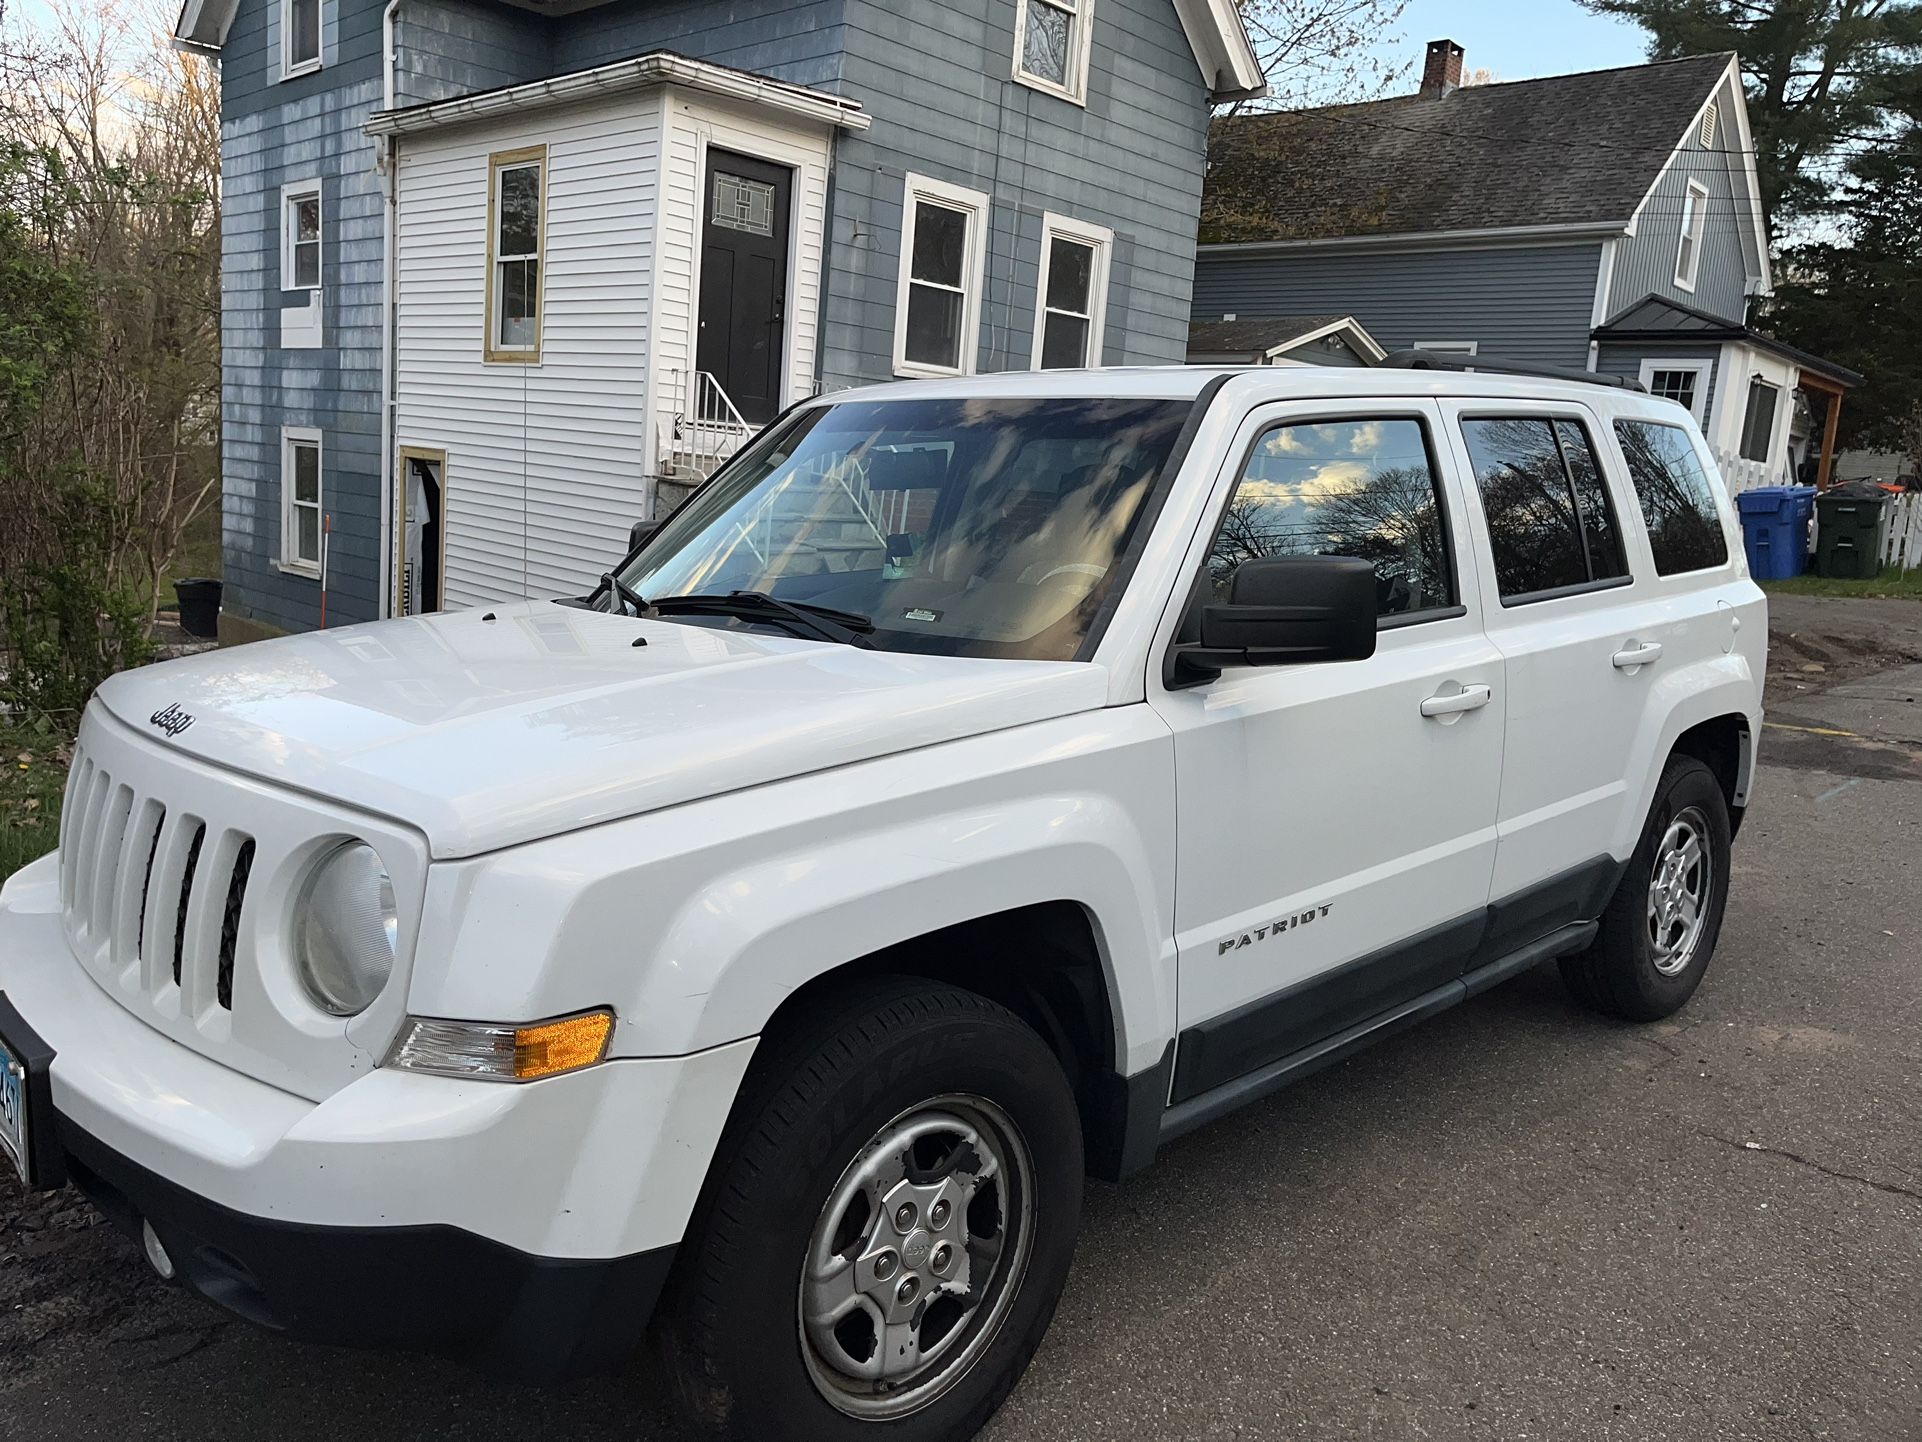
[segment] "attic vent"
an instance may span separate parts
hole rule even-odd
[[[1716,103],[1710,103],[1703,113],[1700,130],[1700,143],[1705,149],[1714,146],[1719,116]]]

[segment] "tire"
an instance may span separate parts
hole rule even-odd
[[[1007,1009],[973,993],[926,981],[891,978],[812,1007],[763,1043],[737,1100],[671,1280],[658,1335],[681,1410],[702,1435],[759,1442],[958,1442],[974,1436],[1019,1381],[1051,1319],[1075,1248],[1083,1181],[1082,1137],[1074,1097],[1055,1057],[1038,1035]],[[859,1366],[899,1369],[887,1387],[853,1374]],[[918,1208],[903,1232],[901,1207]]]
[[[1668,1017],[1688,1001],[1707,970],[1722,924],[1729,880],[1730,824],[1726,800],[1718,780],[1706,765],[1692,757],[1676,756],[1666,766],[1639,843],[1603,915],[1597,937],[1587,950],[1559,962],[1564,982],[1579,1001],[1599,1012],[1644,1023]],[[1691,864],[1685,842],[1696,842],[1700,860]]]

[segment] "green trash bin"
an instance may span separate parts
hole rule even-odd
[[[1816,503],[1818,523],[1817,571],[1824,578],[1874,579],[1878,574],[1889,513],[1888,494],[1838,494],[1833,492],[1819,496]]]

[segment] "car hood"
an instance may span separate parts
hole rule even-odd
[[[409,823],[422,830],[435,857],[465,856],[776,780],[1089,709],[1105,704],[1106,674],[1091,664],[931,657],[605,614],[536,601],[289,636],[124,672],[100,688],[98,702],[141,735],[204,760]]]

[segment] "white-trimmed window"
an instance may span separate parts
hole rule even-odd
[[[986,194],[911,174],[905,181],[901,260],[897,298],[894,370],[904,376],[942,376],[974,373],[976,366],[990,201]]]
[[[546,149],[545,145],[490,155],[488,295],[486,305],[485,360],[527,363],[539,361],[541,338]]]
[[[282,78],[286,79],[316,70],[322,65],[322,0],[281,0],[280,13]]]
[[[1043,219],[1032,364],[1034,369],[1074,368],[1101,364],[1112,240],[1111,230],[1049,213]]]
[[[1013,78],[1080,104],[1085,104],[1093,22],[1093,0],[1018,0]]]
[[[307,427],[284,427],[282,433],[281,517],[282,521],[281,568],[300,574],[316,577],[320,576],[322,540],[322,439],[320,430]]]
[[[1738,453],[1742,459],[1765,463],[1770,462],[1777,408],[1781,392],[1780,387],[1762,379],[1758,376],[1752,378],[1748,390]]]
[[[1418,341],[1413,344],[1412,349],[1448,354],[1474,356],[1478,354],[1479,341]]]
[[[322,188],[318,178],[284,184],[281,194],[281,290],[319,292],[322,287]]]
[[[1676,287],[1691,293],[1695,290],[1700,262],[1700,252],[1706,226],[1708,193],[1705,186],[1691,179],[1687,185],[1682,211],[1680,235],[1674,279]]]
[[[1699,425],[1704,423],[1711,368],[1710,361],[1692,361],[1652,358],[1642,360],[1639,380],[1651,395],[1675,401],[1689,411]]]

